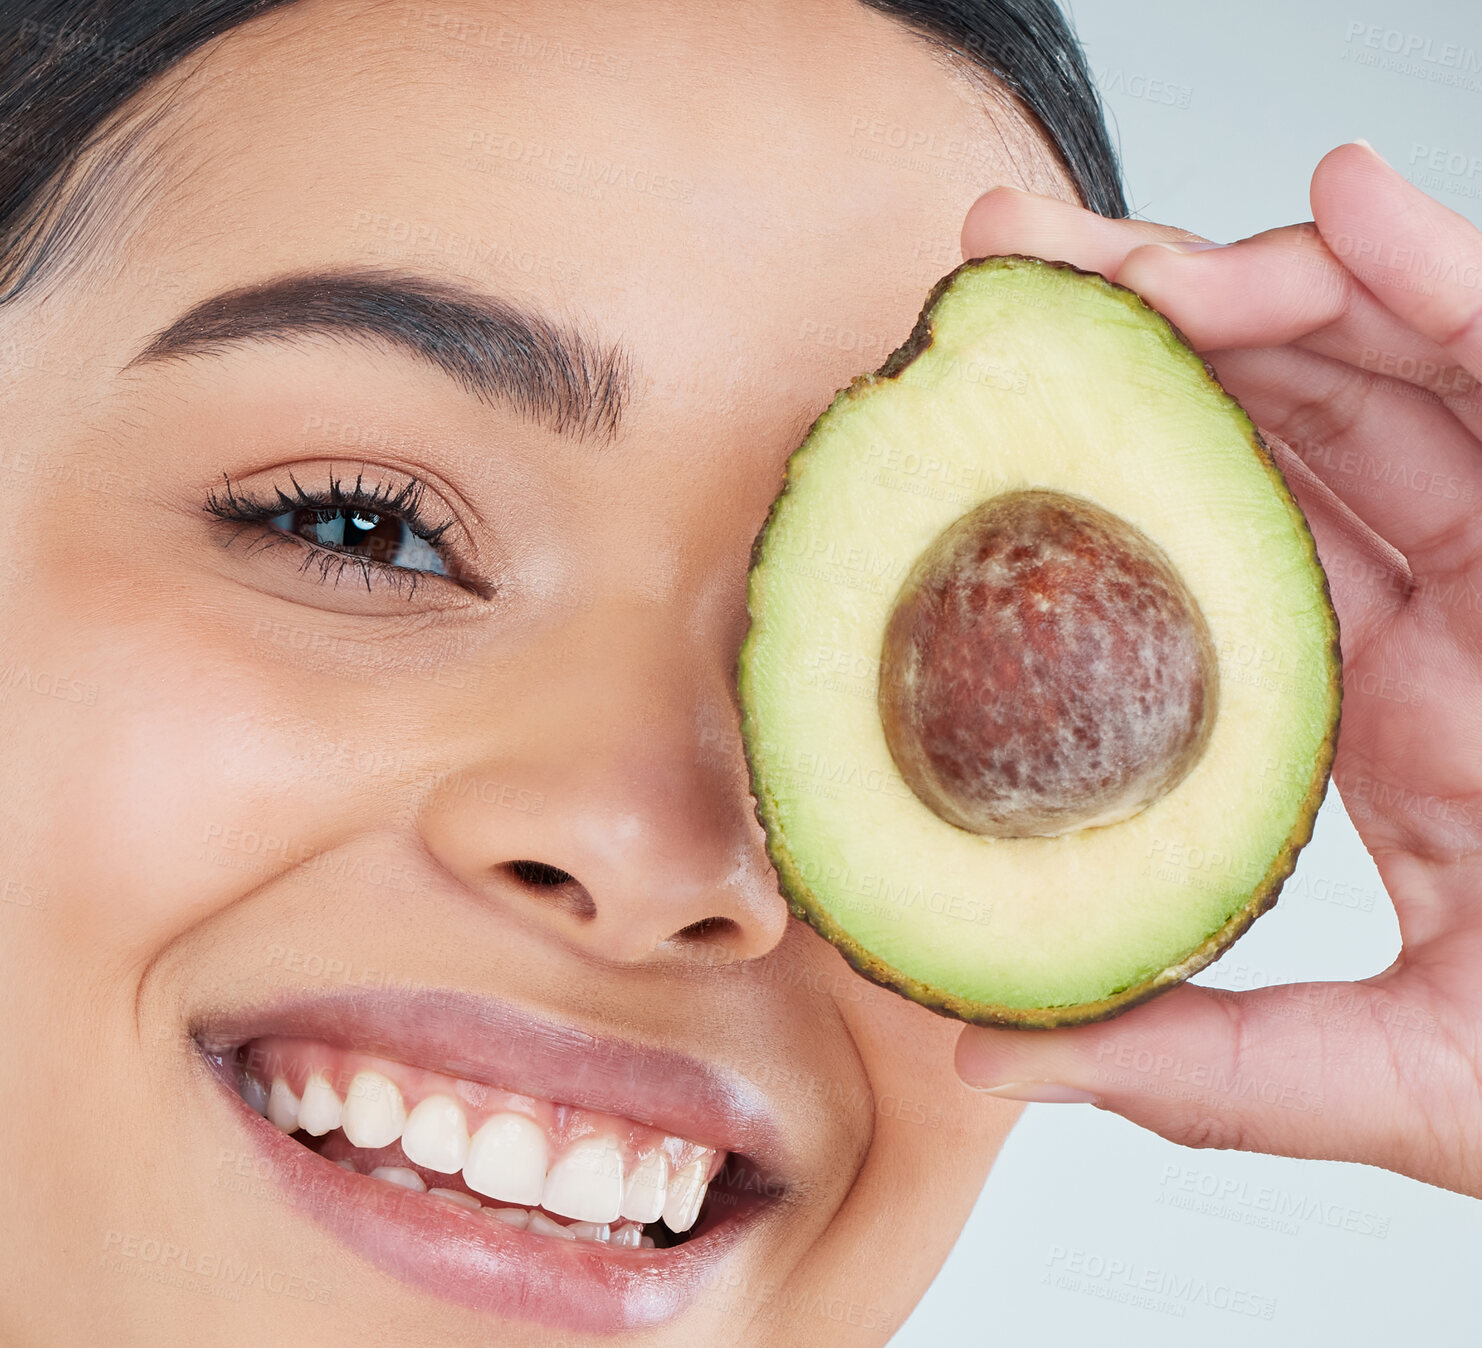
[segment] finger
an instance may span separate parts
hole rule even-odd
[[[1443,351],[1405,329],[1330,253],[1313,225],[1287,227],[1228,248],[1182,255],[1156,245],[1178,233],[1165,226],[1106,219],[1067,203],[1000,188],[974,204],[964,231],[964,249],[1036,252],[1096,269],[1137,291],[1179,327],[1198,350],[1222,349],[1221,374],[1251,369],[1225,348],[1279,344],[1306,338],[1333,356],[1287,346],[1261,366],[1269,396],[1250,412],[1319,462],[1327,458],[1335,467],[1328,480],[1351,507],[1411,557],[1440,538],[1450,538],[1474,504],[1475,447],[1471,434],[1439,401],[1411,383],[1466,388]],[[1360,365],[1383,363],[1412,379],[1371,374]],[[1229,390],[1239,400],[1258,386],[1254,377]]]
[[[1428,571],[1464,563],[1482,547],[1482,522],[1476,509],[1482,496],[1482,459],[1474,436],[1434,399],[1400,381],[1373,376],[1340,361],[1288,346],[1283,349],[1230,350],[1207,355],[1224,385],[1257,423],[1278,433],[1353,512],[1408,557],[1414,571]]]
[[[1413,582],[1403,557],[1358,517],[1280,436],[1261,424],[1260,431],[1310,527],[1339,620],[1340,636],[1346,658],[1371,646],[1376,636],[1405,603]]]
[[[1482,433],[1482,400],[1476,375],[1459,364],[1442,346],[1414,330],[1382,304],[1331,252],[1312,223],[1272,230],[1224,248],[1186,253],[1156,241],[1131,251],[1112,279],[1135,291],[1177,325],[1195,349],[1296,346],[1429,392],[1471,431]]]
[[[1359,519],[1281,438],[1263,426],[1262,434],[1309,523],[1339,621],[1342,656],[1343,700],[1342,724],[1331,776],[1364,843],[1377,857],[1386,849],[1417,844],[1413,816],[1403,813],[1399,830],[1390,811],[1375,808],[1375,764],[1396,761],[1384,741],[1396,735],[1416,737],[1414,701],[1423,697],[1415,688],[1415,652],[1394,649],[1395,620],[1411,596],[1415,583],[1402,555]],[[1407,947],[1412,938],[1429,934],[1415,926],[1403,891],[1390,886]],[[1396,717],[1397,690],[1402,690],[1410,717]],[[1388,780],[1393,770],[1380,768],[1378,777]],[[1410,755],[1407,745],[1399,753]]]
[[[1199,237],[1159,223],[1109,219],[1062,201],[1001,187],[983,196],[969,211],[963,233],[964,257],[1014,252],[1064,261],[1100,273],[1135,291],[1176,324],[1196,349],[1294,344],[1409,383],[1438,395],[1467,426],[1482,435],[1482,383],[1436,343],[1414,331],[1377,300],[1329,250],[1314,223],[1281,227],[1228,246],[1193,252],[1174,251],[1177,245]]]
[[[962,233],[963,258],[1015,253],[1068,263],[1110,277],[1133,248],[1160,240],[1198,241],[1200,237],[1187,231],[1158,223],[1108,218],[1070,203],[1000,186],[977,200],[968,212]]]
[[[1339,147],[1324,157],[1315,170],[1310,192],[1314,219],[1328,247],[1378,300],[1408,326],[1443,348],[1474,375],[1482,375],[1482,231],[1408,182],[1370,148],[1356,144]]]
[[[1402,1004],[1393,990],[1380,983],[1291,985],[1238,994],[1186,985],[1108,1022],[1044,1032],[967,1026],[957,1042],[956,1067],[965,1083],[1013,1099],[1094,1103],[1181,1145],[1249,1150],[1299,1157],[1361,1160],[1402,1168],[1421,1159],[1405,1153],[1407,1134],[1416,1130],[1391,1055],[1389,1028]]]

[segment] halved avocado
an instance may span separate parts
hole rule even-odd
[[[1182,981],[1224,951],[1275,898],[1310,833],[1328,781],[1342,696],[1337,621],[1308,526],[1252,422],[1172,324],[1129,290],[1066,264],[1008,255],[967,261],[935,287],[910,338],[880,368],[843,388],[788,462],[785,485],[755,546],[747,594],[752,625],[739,660],[743,731],[758,814],[788,903],[866,976],[938,1012],[974,1022],[1046,1027],[1103,1019]]]

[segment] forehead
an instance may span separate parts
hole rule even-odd
[[[174,90],[159,132],[168,165],[131,247],[138,273],[181,278],[131,305],[142,331],[169,321],[181,301],[286,271],[367,261],[450,274],[512,299],[532,301],[624,341],[651,389],[674,398],[703,384],[709,397],[763,377],[815,402],[818,384],[878,363],[904,335],[928,286],[957,261],[957,231],[968,204],[1027,162],[1052,175],[1043,145],[1009,110],[990,117],[982,92],[904,27],[852,0],[733,4],[670,0],[617,6],[569,0],[526,4],[364,5],[303,0],[231,31]]]

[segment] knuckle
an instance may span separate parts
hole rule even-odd
[[[1165,1137],[1174,1143],[1196,1149],[1244,1150],[1244,1130],[1239,1119],[1232,1114],[1221,1113],[1216,1110],[1195,1115],[1162,1132]]]

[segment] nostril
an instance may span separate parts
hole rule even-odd
[[[550,902],[580,919],[589,921],[597,915],[596,905],[590,894],[571,873],[547,863],[529,859],[520,859],[502,863],[501,870],[529,889],[550,891]],[[668,942],[696,948],[722,949],[731,943],[740,930],[739,924],[729,918],[712,915],[689,924],[673,933]]]
[[[507,869],[520,881],[533,887],[555,887],[571,883],[574,877],[565,871],[545,863],[531,860],[518,860],[507,863]]]
[[[712,916],[690,924],[676,932],[672,939],[695,941],[708,940],[712,941],[727,937],[736,929],[736,924],[729,919]]]
[[[596,906],[590,894],[573,875],[555,866],[534,860],[523,859],[504,863],[502,869],[527,889],[545,891],[551,905],[582,921],[589,921],[596,917]]]

